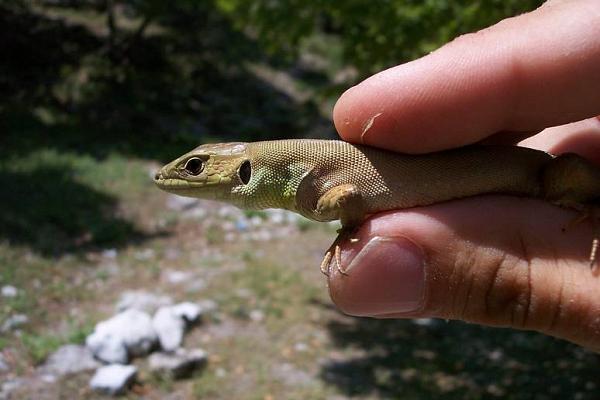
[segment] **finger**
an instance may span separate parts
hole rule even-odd
[[[337,306],[346,313],[365,316],[400,317],[432,317],[463,320],[482,324],[535,330],[566,339],[600,351],[600,276],[593,276],[588,259],[592,238],[592,230],[589,224],[581,223],[564,232],[564,228],[577,214],[536,200],[498,196],[486,196],[379,215],[367,221],[358,234],[359,242],[345,245],[342,259],[348,275],[344,276],[334,271],[330,279],[330,294]]]
[[[533,148],[549,152],[554,154],[558,154],[570,152],[579,154],[593,162],[600,164],[600,117],[595,117],[589,119],[546,129],[538,134],[520,142],[521,146]]]
[[[494,133],[502,131],[539,131],[545,128],[594,116],[600,113],[600,39],[600,11],[597,0],[553,1],[533,12],[505,20],[483,31],[463,36],[425,57],[376,74],[343,94],[334,108],[334,122],[341,137],[346,140],[409,153],[420,153],[455,147],[476,142]]]

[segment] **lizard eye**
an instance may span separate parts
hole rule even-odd
[[[200,174],[202,171],[204,167],[204,163],[203,162],[200,158],[194,157],[195,158],[190,158],[186,163],[184,168],[186,172],[190,174],[195,176]]]
[[[250,162],[247,160],[240,165],[238,172],[238,175],[243,184],[247,184],[250,180],[251,176],[251,166]]]

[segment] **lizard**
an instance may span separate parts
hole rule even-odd
[[[315,221],[340,220],[342,227],[338,237],[327,251],[321,264],[321,271],[328,275],[332,258],[342,275],[340,243],[368,216],[383,211],[429,205],[456,199],[486,194],[502,194],[538,198],[559,206],[575,210],[585,217],[594,206],[600,204],[600,167],[573,153],[557,155],[523,147],[496,145],[473,145],[432,153],[418,155],[404,154],[338,140],[302,139],[286,139],[269,141],[204,144],[169,163],[156,173],[154,181],[160,189],[179,195],[227,202],[244,209],[281,208],[295,212]],[[599,241],[594,237],[589,261],[594,265]]]

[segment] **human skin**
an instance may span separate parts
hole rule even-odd
[[[567,340],[600,352],[600,273],[592,273],[588,258],[594,233],[590,220],[573,224],[578,214],[538,200],[504,196],[482,196],[424,207],[378,214],[368,219],[357,232],[358,242],[342,244],[342,263],[350,269],[347,277],[334,270],[329,279],[330,294],[337,306],[347,314],[385,318],[413,318],[432,317],[462,320],[480,324],[534,330]],[[343,140],[408,153],[419,154],[480,142],[512,144],[527,136],[518,144],[555,153],[575,152],[600,165],[600,56],[600,7],[597,0],[548,1],[534,12],[505,20],[487,29],[460,37],[425,57],[378,73],[344,93],[334,108],[334,123]]]

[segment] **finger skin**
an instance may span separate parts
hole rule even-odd
[[[330,278],[330,295],[341,311],[354,315],[381,317],[432,317],[463,320],[481,324],[539,331],[577,343],[595,350],[600,350],[600,279],[591,272],[588,259],[592,235],[590,224],[583,223],[562,231],[577,214],[537,200],[503,196],[485,196],[378,215],[367,221],[358,233],[359,242],[354,244],[345,243],[343,251],[343,265],[348,265],[361,247],[373,237],[409,238],[423,253],[424,291],[420,304],[411,311],[396,312],[394,308],[395,288],[402,291],[408,284],[401,281],[389,263],[359,265],[346,276],[334,270]]]
[[[334,108],[334,122],[342,138],[348,141],[410,153],[423,153],[473,143],[499,131],[539,131],[547,127],[568,123],[600,114],[600,10],[597,0],[553,1],[533,12],[505,20],[494,26],[476,33],[462,36],[423,58],[386,70],[371,77],[344,93]]]
[[[546,129],[538,134],[522,141],[518,144],[521,146],[538,149],[555,154],[570,153],[576,153],[593,162],[600,165],[600,116],[588,119]]]

